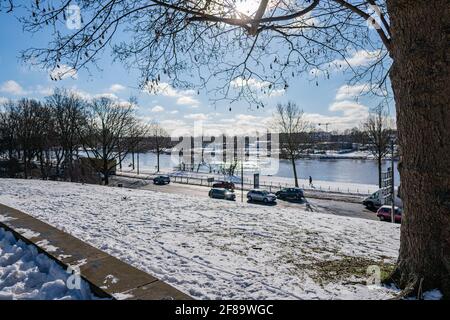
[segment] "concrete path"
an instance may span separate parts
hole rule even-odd
[[[34,244],[38,250],[53,259],[67,270],[68,266],[79,268],[81,276],[89,283],[93,292],[99,297],[136,300],[188,300],[192,298],[158,279],[119,260],[102,251],[95,248],[74,237],[16,209],[0,204],[0,226],[13,233],[16,237],[30,244]]]

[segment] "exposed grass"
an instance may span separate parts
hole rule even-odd
[[[332,260],[316,261],[312,263],[300,264],[294,264],[299,272],[307,272],[313,280],[321,284],[326,284],[332,282],[343,281],[348,284],[366,284],[366,280],[368,277],[367,271],[369,266],[379,266],[381,273],[381,281],[389,276],[396,265],[389,263],[387,263],[381,260],[378,261],[360,257],[346,256],[342,256]]]

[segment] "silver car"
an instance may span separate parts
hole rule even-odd
[[[250,190],[247,194],[247,199],[250,201],[261,201],[265,203],[273,203],[275,202],[277,198],[275,194],[271,193],[267,190],[253,189],[254,190]]]

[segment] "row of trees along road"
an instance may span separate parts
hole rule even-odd
[[[104,97],[85,100],[73,92],[63,89],[55,89],[53,94],[47,97],[43,102],[33,99],[23,99],[16,101],[8,101],[0,107],[0,153],[7,161],[7,175],[12,177],[20,173],[26,178],[31,176],[33,168],[38,164],[40,171],[40,176],[44,178],[65,179],[72,181],[78,181],[83,180],[80,159],[86,156],[92,170],[100,172],[103,176],[104,183],[108,184],[111,170],[122,163],[125,158],[132,152],[147,150],[155,150],[158,154],[171,142],[167,140],[167,134],[156,122],[148,124],[141,121],[135,114],[136,102],[133,98],[128,102],[121,102]]]
[[[69,2],[65,0],[25,2],[13,0],[0,0],[0,10],[19,17],[25,32],[45,32],[53,37],[47,45],[30,48],[22,53],[22,59],[51,71],[62,65],[68,66],[67,70],[78,70],[100,61],[100,55],[111,48],[113,55],[127,65],[139,69],[142,89],[155,92],[162,80],[177,86],[204,88],[208,85],[211,99],[246,100],[260,107],[265,107],[259,96],[287,89],[291,80],[301,76],[311,77],[318,84],[336,74],[336,70],[349,71],[352,83],[367,83],[393,96],[396,107],[397,126],[402,157],[399,169],[403,193],[404,212],[401,228],[400,252],[396,269],[390,278],[407,294],[420,294],[426,290],[437,288],[450,298],[450,137],[450,89],[449,36],[450,4],[448,0],[318,0],[278,1],[260,0],[253,12],[243,12],[235,5],[239,0],[227,1],[131,0],[109,1],[101,5],[96,1],[83,1],[79,29],[68,30],[65,23],[74,18],[66,15],[65,10]],[[64,78],[61,71],[55,78]]]

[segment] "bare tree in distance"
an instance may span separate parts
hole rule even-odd
[[[369,144],[369,149],[377,161],[378,169],[378,182],[379,188],[382,188],[382,163],[383,159],[388,153],[390,144],[392,137],[391,137],[393,126],[392,121],[386,109],[385,105],[381,104],[380,105],[372,109],[367,119],[363,124],[362,127],[368,138]]]
[[[280,149],[281,153],[287,157],[291,161],[294,177],[295,187],[299,187],[297,170],[295,161],[299,159],[302,152],[310,146],[310,138],[311,124],[305,120],[303,110],[293,102],[289,102],[286,104],[277,104],[276,111],[274,114],[274,122],[273,124],[274,130],[280,134],[279,141]]]
[[[150,150],[156,153],[157,162],[156,167],[156,171],[160,173],[160,155],[164,152],[171,147],[171,140],[166,130],[157,122],[152,122],[149,126],[149,130],[148,130],[150,137]]]
[[[14,177],[19,170],[19,163],[20,156],[18,148],[17,135],[17,123],[18,119],[15,115],[16,109],[16,105],[14,101],[8,100],[1,105],[0,112],[0,153],[6,153],[8,161],[8,177]]]
[[[86,106],[86,110],[89,118],[87,125],[80,130],[79,134],[82,141],[83,148],[93,167],[102,173],[105,185],[109,185],[109,177],[111,170],[115,169],[118,164],[122,162],[129,153],[137,147],[145,133],[141,125],[135,115],[134,105],[132,103],[122,104],[105,97],[101,97],[88,102]]]
[[[56,160],[56,173],[59,177],[61,163],[64,162],[70,181],[75,181],[73,160],[78,156],[78,150],[81,146],[81,141],[78,133],[86,123],[85,112],[85,101],[75,93],[65,89],[56,88],[52,94],[46,98],[46,104],[50,106],[53,110],[55,121],[55,135],[60,144],[61,149],[55,149],[54,153]]]
[[[50,44],[41,48],[31,48],[23,53],[23,58],[51,70],[56,69],[60,71],[53,79],[61,78],[66,70],[78,70],[98,61],[100,53],[112,44],[115,56],[129,66],[138,68],[141,73],[141,87],[156,92],[165,80],[175,86],[203,88],[214,78],[214,97],[235,101],[243,98],[264,107],[258,96],[288,89],[290,78],[308,74],[318,85],[340,70],[349,71],[353,75],[349,82],[370,82],[372,88],[382,88],[381,93],[392,93],[396,105],[398,134],[402,157],[399,168],[403,192],[404,218],[402,222],[400,253],[396,269],[391,278],[408,295],[439,287],[446,297],[450,297],[450,205],[450,174],[448,163],[450,151],[450,132],[447,127],[450,122],[450,72],[448,40],[448,22],[450,18],[450,5],[448,0],[308,0],[291,2],[261,0],[253,13],[244,13],[237,10],[236,1],[127,0],[102,2],[94,1],[82,1],[83,22],[80,28],[71,32],[59,32],[68,18],[64,13],[70,0],[59,0],[30,2],[27,13],[20,17],[25,31],[36,32],[48,28],[54,32]],[[4,11],[12,11],[23,3],[12,0],[2,0],[0,4]],[[125,28],[129,37],[118,37]],[[114,42],[118,38],[126,40]]]
[[[38,154],[42,140],[45,139],[45,128],[40,121],[43,110],[42,104],[38,101],[34,99],[20,99],[17,103],[14,109],[13,116],[17,125],[17,129],[16,133],[17,137],[17,144],[22,154],[22,158],[24,167],[24,178],[26,179],[31,176],[34,165],[33,161]]]

